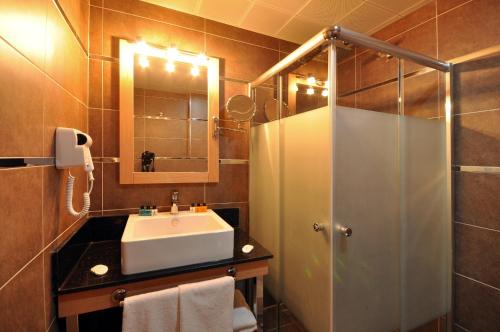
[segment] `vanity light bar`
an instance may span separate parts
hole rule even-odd
[[[198,54],[181,51],[174,47],[169,47],[167,50],[155,47],[147,44],[143,41],[138,41],[135,45],[135,53],[146,56],[152,56],[165,59],[167,63],[177,61],[182,62],[189,63],[195,66],[208,66],[208,57],[203,53]]]

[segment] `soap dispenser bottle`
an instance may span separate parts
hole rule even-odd
[[[171,207],[171,209],[170,213],[173,214],[178,214],[179,210],[178,212],[178,207],[176,203],[173,203]]]

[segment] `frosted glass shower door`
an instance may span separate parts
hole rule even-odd
[[[280,120],[280,124],[281,226],[281,294],[283,303],[304,326],[309,332],[318,332],[329,331],[332,311],[331,306],[332,283],[331,272],[332,251],[330,238],[331,234],[331,190],[332,186],[331,165],[331,116],[327,106]],[[319,224],[315,232],[313,227],[314,223]]]
[[[334,178],[334,227],[345,226],[352,228],[352,237],[346,237],[339,231],[334,232],[334,332],[389,332],[399,330],[400,320],[400,225],[398,143],[398,115],[348,108],[338,106],[336,112]]]
[[[430,323],[434,326],[440,325],[450,309],[450,224],[447,217],[446,190],[445,129],[443,121],[427,119],[342,107],[336,109],[333,179],[334,185],[334,268],[334,314],[333,319],[335,332],[374,332],[413,331]],[[338,229],[339,225],[352,228],[352,237],[346,237]]]

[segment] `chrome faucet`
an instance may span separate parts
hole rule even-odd
[[[179,201],[179,192],[177,190],[173,190],[172,192],[171,199],[172,204],[177,204]]]

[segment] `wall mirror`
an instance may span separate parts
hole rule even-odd
[[[218,118],[219,109],[219,66],[218,59],[181,51],[174,48],[159,48],[140,42],[134,43],[120,39],[120,184],[141,183],[195,183],[218,182],[218,167],[219,161],[218,136],[214,134],[214,119]]]

